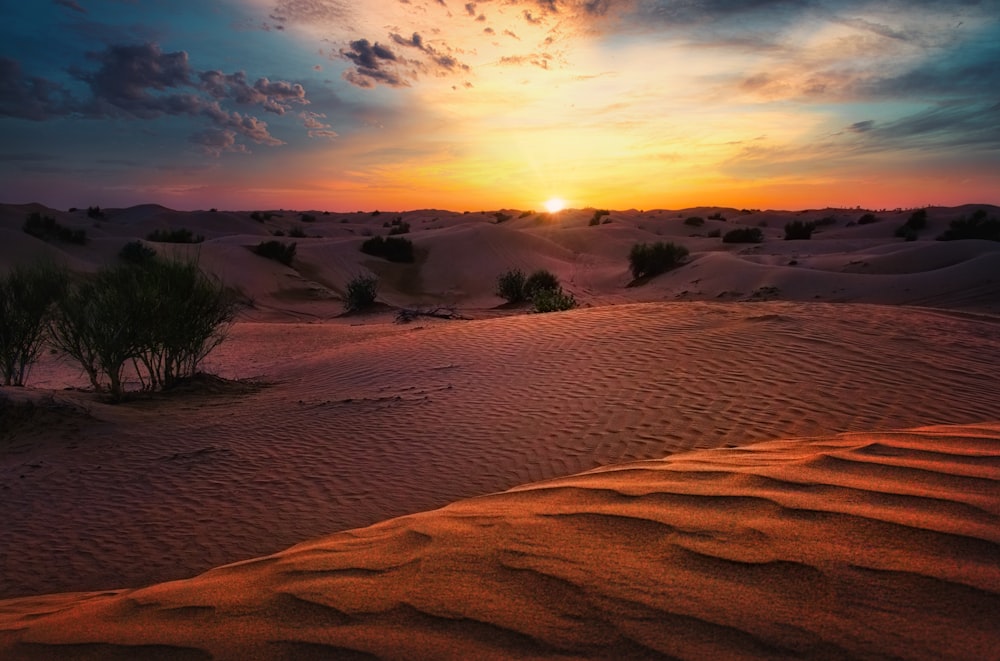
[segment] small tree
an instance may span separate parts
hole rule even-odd
[[[510,303],[520,303],[526,299],[525,287],[526,277],[524,273],[519,269],[511,269],[498,276],[497,281],[496,294]]]
[[[804,222],[800,220],[796,220],[786,224],[784,228],[785,233],[784,240],[809,240],[815,228],[815,224],[810,222]]]
[[[346,311],[351,312],[359,311],[369,307],[374,304],[377,294],[378,281],[376,277],[371,276],[357,275],[348,282],[347,289],[347,293],[344,304]]]
[[[15,267],[6,277],[0,277],[0,371],[5,385],[23,385],[33,364],[38,360],[46,336],[47,325],[53,305],[66,294],[68,278],[64,269],[48,263],[42,263],[26,267]]]
[[[970,218],[962,217],[951,221],[948,229],[937,238],[940,240],[981,239],[985,240],[1000,241],[1000,219],[989,217],[984,209],[978,209]]]

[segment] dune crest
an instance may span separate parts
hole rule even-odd
[[[277,554],[212,570],[198,577],[138,590],[25,598],[0,602],[0,638],[7,652],[27,659],[100,650],[141,654],[166,649],[194,659],[205,652],[217,658],[312,657],[343,654],[345,658],[840,658],[987,659],[1000,643],[995,619],[1000,599],[1000,427],[999,423],[764,442],[738,448],[698,450],[543,482],[307,542]]]

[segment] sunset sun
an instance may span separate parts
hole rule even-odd
[[[554,197],[546,201],[544,205],[548,212],[555,213],[560,211],[566,207],[565,202],[562,198]]]

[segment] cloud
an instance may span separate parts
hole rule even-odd
[[[395,87],[406,86],[407,82],[396,72],[392,64],[398,62],[396,55],[388,48],[378,43],[372,43],[365,39],[350,41],[348,49],[340,49],[339,55],[354,63],[356,68],[344,72],[344,79],[356,86],[364,88],[370,88],[379,83]]]
[[[856,133],[862,133],[867,132],[873,129],[875,124],[874,120],[867,120],[856,122],[848,127],[847,130]]]
[[[325,114],[305,111],[299,115],[303,121],[303,125],[307,130],[309,137],[333,138],[338,137],[338,133],[332,130],[332,126],[318,120],[327,118]]]
[[[165,116],[205,117],[214,127],[194,134],[191,140],[213,153],[245,151],[234,145],[238,136],[269,147],[286,143],[270,134],[267,123],[249,114],[226,110],[221,103],[251,106],[279,115],[289,111],[293,104],[308,105],[305,89],[300,84],[260,77],[251,85],[244,71],[228,74],[214,70],[198,72],[192,67],[186,51],[163,52],[155,42],[129,45],[113,45],[100,52],[88,53],[87,59],[97,64],[96,69],[70,68],[70,74],[89,88],[90,97],[82,100],[75,99],[59,85],[42,78],[24,76],[18,61],[0,57],[0,115],[38,121],[67,116],[77,116],[94,119],[117,117],[150,120]]]
[[[0,116],[40,121],[67,114],[73,106],[72,97],[58,84],[39,77],[31,77],[25,76],[18,61],[0,55]]]
[[[224,152],[250,153],[250,150],[244,145],[236,142],[236,131],[225,129],[209,129],[193,134],[190,138],[191,142],[202,147],[204,152],[208,155],[217,157]]]

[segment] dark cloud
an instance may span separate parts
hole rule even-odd
[[[875,122],[872,120],[863,120],[865,121],[860,121],[853,124],[848,127],[848,130],[855,133],[862,133],[867,132],[873,129]]]
[[[340,55],[354,63],[355,68],[344,73],[345,80],[359,87],[370,88],[379,83],[395,87],[404,86],[408,84],[396,71],[392,65],[399,61],[392,51],[376,42],[373,44],[365,38],[349,42],[349,49],[343,49],[339,51]]]
[[[72,98],[60,85],[39,77],[25,76],[18,61],[0,56],[0,116],[4,116],[39,121],[67,114],[73,106]]]
[[[260,144],[275,146],[285,143],[270,134],[267,123],[249,114],[229,111],[222,107],[223,102],[252,106],[280,115],[290,110],[292,104],[309,104],[304,88],[300,84],[259,78],[251,85],[244,72],[228,74],[218,71],[195,71],[184,51],[164,53],[155,42],[135,45],[113,45],[100,52],[89,53],[87,59],[97,64],[96,69],[71,68],[70,73],[89,88],[90,98],[83,100],[76,100],[60,86],[42,78],[24,76],[17,61],[0,57],[0,116],[39,120],[71,115],[93,119],[119,117],[149,120],[164,116],[185,116],[206,118],[214,127],[195,134],[191,140],[212,153],[244,150],[234,145],[238,136]]]

